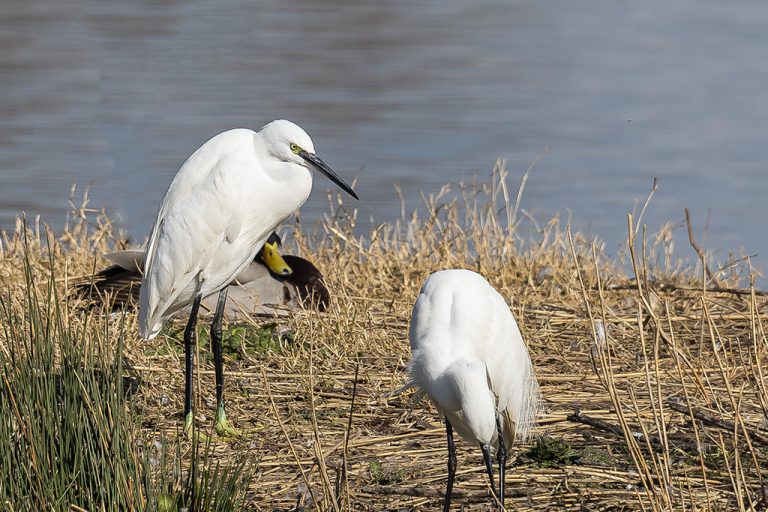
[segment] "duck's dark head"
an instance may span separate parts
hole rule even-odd
[[[311,262],[301,257],[290,255],[286,255],[285,260],[293,270],[290,276],[285,277],[285,281],[295,287],[302,303],[307,307],[313,307],[322,312],[326,310],[330,302],[330,294],[324,283],[323,275]]]

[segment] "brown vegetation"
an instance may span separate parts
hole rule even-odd
[[[254,319],[251,326],[229,326],[226,337],[225,370],[228,417],[245,435],[232,440],[214,439],[212,446],[222,462],[244,453],[255,472],[248,491],[248,503],[256,510],[290,510],[298,503],[324,510],[434,510],[440,504],[446,476],[445,430],[430,403],[411,403],[411,392],[393,393],[407,382],[408,326],[412,303],[424,278],[435,270],[459,266],[480,272],[507,298],[529,346],[545,400],[545,413],[535,434],[543,437],[529,446],[513,446],[507,485],[509,510],[766,510],[768,504],[768,346],[765,296],[749,287],[747,261],[718,270],[708,261],[688,267],[675,260],[671,226],[651,238],[629,215],[629,245],[623,261],[608,259],[601,245],[571,232],[556,219],[541,225],[520,209],[503,171],[497,169],[490,184],[449,187],[424,200],[423,212],[375,228],[363,236],[355,233],[356,214],[333,196],[329,218],[309,233],[293,226],[294,250],[316,263],[324,274],[333,299],[327,312],[298,311],[284,319]],[[85,209],[80,207],[66,231],[46,245],[38,227],[23,231],[3,236],[0,264],[3,296],[22,293],[23,259],[29,257],[35,273],[47,274],[50,260],[62,291],[106,264],[99,256],[120,242],[103,214],[88,222]],[[183,387],[183,350],[177,324],[149,343],[138,338],[134,313],[127,313],[125,370],[141,382],[132,400],[140,414],[144,443],[180,436]],[[458,442],[459,465],[453,503],[475,511],[488,509],[492,500],[477,448]],[[197,411],[209,425],[214,417],[213,368],[206,327],[200,329]],[[80,322],[82,304],[70,297],[64,309],[70,322]],[[102,314],[91,318],[92,328],[116,336],[106,325],[119,320]]]

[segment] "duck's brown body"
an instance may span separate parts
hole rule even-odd
[[[324,311],[329,304],[330,296],[319,271],[309,260],[286,254],[283,258],[293,271],[290,276],[278,276],[270,272],[264,264],[255,259],[230,285],[224,315],[229,320],[242,320],[248,317],[284,315],[292,308],[302,306]],[[83,280],[77,286],[81,295],[102,303],[109,300],[111,310],[137,307],[139,298],[141,279],[140,269],[143,250],[126,250],[106,255],[115,264],[96,273],[92,279]],[[217,293],[203,299],[200,312],[211,312],[216,309]]]

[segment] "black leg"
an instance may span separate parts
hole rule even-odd
[[[224,287],[219,293],[218,301],[211,328],[211,341],[215,367],[216,391],[216,398],[217,408],[223,408],[223,391],[224,383],[222,349],[222,321],[227,295],[228,287]]]
[[[450,507],[452,491],[457,465],[455,446],[453,438],[453,432],[452,425],[446,416],[445,420],[448,446],[448,479],[446,492],[444,501],[443,512],[449,512]]]
[[[498,495],[501,506],[503,509],[505,497],[505,469],[507,457],[507,452],[501,427],[498,416],[496,419],[496,424],[498,440],[498,444],[497,459],[499,467],[499,493]]]
[[[489,477],[490,482],[490,486],[494,494],[495,492],[494,482],[493,475],[493,469],[491,460],[490,445],[488,444],[482,444],[480,445],[483,455],[483,457],[487,473]]]
[[[216,309],[211,327],[211,336],[212,350],[214,357],[217,407],[216,416],[215,429],[217,433],[223,436],[231,436],[240,435],[239,431],[231,426],[227,420],[226,416],[223,396],[224,380],[222,349],[222,322],[227,296],[228,286],[220,291]]]
[[[190,315],[184,332],[185,354],[185,392],[184,413],[185,423],[192,420],[191,414],[193,407],[193,373],[195,346],[197,341],[196,330],[196,325],[201,296],[196,296],[193,302]],[[189,426],[185,424],[185,428]]]
[[[197,295],[193,301],[190,314],[187,325],[184,332],[185,352],[185,398],[184,411],[185,431],[189,430],[190,434],[194,436],[193,397],[193,373],[196,342],[197,344],[196,326],[198,313],[201,300],[201,296]],[[190,497],[189,508],[190,512],[194,512],[196,503],[196,494],[195,490],[197,481],[197,468],[196,457],[193,457],[191,468],[191,479],[192,483]],[[196,444],[193,448],[193,454],[196,450]]]

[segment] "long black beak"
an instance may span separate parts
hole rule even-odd
[[[300,157],[301,157],[315,168],[326,176],[338,186],[354,198],[359,200],[358,196],[347,183],[332,170],[328,165],[323,162],[321,158],[316,155],[303,150],[298,153]]]

